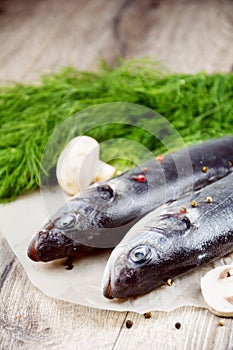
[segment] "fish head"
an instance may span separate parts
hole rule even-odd
[[[70,256],[74,256],[77,251],[78,254],[78,245],[75,246],[70,238],[65,235],[64,232],[56,228],[51,229],[44,229],[40,231],[34,236],[29,245],[28,250],[28,256],[31,260],[36,261],[41,261],[46,262]]]
[[[168,262],[169,251],[171,243],[167,237],[159,233],[158,233],[156,238],[150,239],[150,232],[148,232],[148,237],[145,239],[138,239],[128,245],[127,243],[118,245],[112,252],[105,268],[102,281],[102,288],[104,296],[110,299],[115,298],[123,298],[140,295],[150,291],[155,288],[154,281],[159,285],[163,279],[163,265],[161,261]]]
[[[107,231],[111,231],[110,228],[121,227],[127,224],[136,217],[139,211],[138,206],[135,207],[133,197],[128,194],[130,187],[126,180],[122,179],[117,181],[113,180],[112,181],[99,183],[91,186],[80,194],[75,196],[53,215],[51,217],[42,228],[32,239],[28,248],[28,257],[35,261],[41,261],[45,262],[61,258],[77,255],[92,248],[110,248],[116,244],[104,243],[104,235],[102,240],[98,241],[100,234],[107,235]]]
[[[104,296],[108,298],[122,298],[144,294],[163,284],[170,278],[170,274],[173,274],[174,270],[180,269],[179,264],[180,263],[179,248],[182,243],[182,238],[190,229],[192,225],[187,215],[177,213],[177,208],[170,212],[169,205],[165,205],[150,213],[135,225],[113,251],[109,258],[103,275],[102,286]],[[177,259],[171,259],[177,255]]]
[[[40,231],[35,234],[30,243],[28,249],[28,256],[31,260],[47,262],[53,260],[76,255],[82,251],[84,245],[79,243],[81,241],[74,239],[74,234],[80,230],[83,234],[88,227],[88,224],[84,212],[88,212],[88,206],[82,208],[82,210],[78,210],[78,203],[74,207],[73,203],[69,203],[60,210],[54,215],[50,219],[42,228]]]

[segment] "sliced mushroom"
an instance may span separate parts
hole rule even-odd
[[[225,266],[220,266],[213,269],[206,273],[201,280],[201,289],[203,297],[210,311],[215,314],[219,316],[232,317],[233,315],[233,265],[223,265]]]
[[[59,184],[64,191],[70,195],[74,195],[89,186],[93,182],[106,180],[110,178],[114,175],[115,169],[114,167],[99,160],[100,146],[96,140],[87,136],[80,136],[71,140],[64,149],[60,155],[57,164],[56,172],[58,181]]]

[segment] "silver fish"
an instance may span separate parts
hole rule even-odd
[[[73,198],[53,215],[50,219],[36,234],[32,239],[28,248],[28,255],[32,260],[45,262],[57,259],[85,254],[95,248],[111,248],[116,246],[128,231],[137,221],[148,213],[166,202],[173,201],[183,195],[203,187],[230,173],[233,169],[233,136],[201,142],[166,156],[159,162],[154,158],[137,167],[107,181],[94,184]]]
[[[108,298],[121,298],[137,296],[149,292],[170,280],[200,266],[223,256],[233,251],[233,173],[207,186],[198,192],[170,204],[158,208],[146,216],[131,229],[121,242],[113,251],[108,261],[103,275],[102,286],[104,296]]]

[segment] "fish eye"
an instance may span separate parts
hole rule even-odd
[[[107,185],[101,185],[97,187],[97,191],[101,197],[101,198],[105,200],[109,200],[113,198],[114,196],[114,191],[111,186],[110,186],[106,184]]]
[[[134,248],[130,251],[129,256],[132,261],[136,263],[143,263],[149,260],[151,256],[151,250],[148,246],[144,245],[141,245]]]
[[[75,216],[71,214],[66,214],[68,215],[65,215],[56,221],[56,225],[58,228],[65,229],[72,227],[76,222],[76,218]]]

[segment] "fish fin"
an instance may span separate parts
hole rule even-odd
[[[150,231],[157,232],[167,237],[170,237],[174,235],[182,235],[188,231],[186,230],[189,230],[192,225],[192,224],[188,216],[182,214],[178,214],[176,213],[174,214],[165,214],[161,215],[161,220],[170,219],[175,219],[171,221],[170,221],[163,226],[149,226],[146,228]]]
[[[148,230],[149,231],[157,232],[163,234],[168,237],[171,235],[164,229],[166,228],[155,226],[146,226],[146,227]]]

